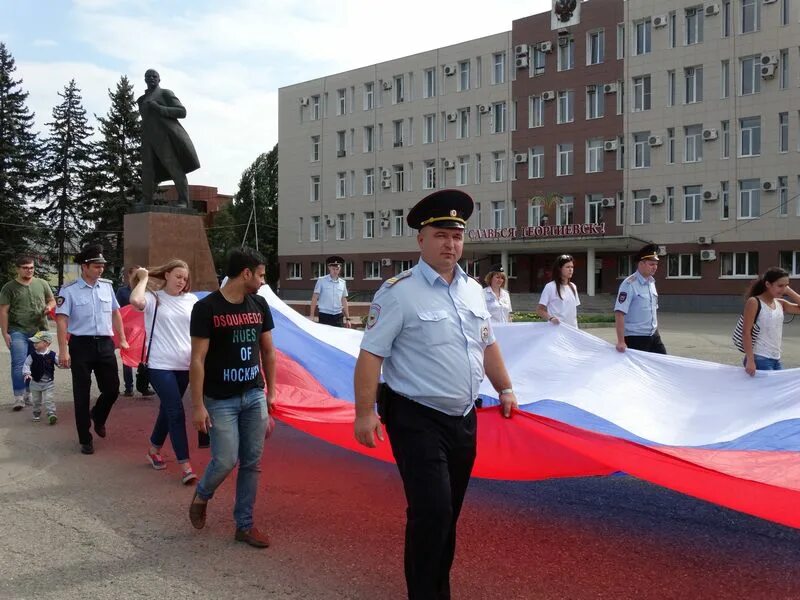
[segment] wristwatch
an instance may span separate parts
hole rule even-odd
[[[511,388],[507,388],[500,390],[499,395],[501,395],[513,394],[514,392],[515,391]]]

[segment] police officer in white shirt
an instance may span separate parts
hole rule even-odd
[[[654,276],[659,265],[658,245],[648,244],[636,254],[637,271],[625,279],[620,286],[615,306],[615,323],[617,338],[616,348],[620,353],[629,348],[655,353],[666,354],[666,349],[660,337],[657,320],[658,298]]]
[[[378,291],[371,306],[355,371],[356,420],[354,426],[356,440],[367,447],[375,447],[375,437],[383,441],[381,419],[385,425],[408,502],[405,550],[405,574],[410,600],[450,599],[449,574],[455,551],[456,525],[473,466],[476,450],[477,418],[475,404],[485,374],[498,392],[502,414],[510,418],[517,403],[492,327],[482,288],[457,265],[462,254],[464,226],[473,209],[473,200],[459,190],[440,190],[424,198],[408,212],[407,224],[417,230],[421,257],[415,267],[387,280]],[[382,366],[385,383],[378,385]],[[380,418],[374,413],[377,398]]]
[[[91,245],[82,249],[75,257],[75,262],[80,265],[81,275],[77,280],[62,287],[56,299],[56,315],[60,368],[71,368],[75,417],[81,452],[85,454],[92,454],[94,450],[90,427],[93,420],[95,433],[103,439],[106,435],[105,424],[111,409],[119,394],[119,377],[113,337],[113,333],[117,334],[121,348],[128,348],[118,304],[111,281],[100,277],[103,273],[106,263],[100,246]],[[94,406],[90,411],[91,372],[95,375],[100,394]],[[67,344],[67,333],[70,337]]]
[[[344,278],[340,276],[344,260],[338,256],[331,256],[326,259],[329,274],[317,280],[311,301],[310,314],[312,320],[318,305],[319,309],[319,323],[339,327],[350,327],[349,316],[349,307],[347,301],[348,292]]]

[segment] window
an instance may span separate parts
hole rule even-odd
[[[395,268],[395,275],[399,274],[405,271],[410,270],[413,266],[413,260],[400,260],[394,262]]]
[[[675,48],[677,44],[677,14],[674,10],[669,12],[668,19],[668,32],[669,48]]]
[[[676,76],[674,70],[668,70],[667,73],[667,106],[674,106],[676,102]]]
[[[700,221],[702,216],[701,212],[702,206],[702,186],[698,185],[694,185],[690,186],[684,186],[684,222],[695,222]]]
[[[363,152],[370,153],[374,151],[374,126],[365,126],[363,129]]]
[[[456,185],[461,186],[469,184],[469,156],[459,156],[457,160],[456,177]]]
[[[721,62],[720,81],[720,97],[723,99],[728,98],[730,94],[730,64],[729,60],[724,60]]]
[[[528,172],[528,177],[531,179],[540,178],[544,177],[544,146],[536,146],[529,149]]]
[[[504,181],[505,167],[505,151],[492,152],[492,163],[491,182],[500,182]]]
[[[540,96],[529,96],[529,128],[539,127],[543,126],[544,108],[544,102]]]
[[[320,240],[321,228],[321,217],[318,215],[311,217],[310,222],[309,241],[315,242]]]
[[[631,273],[633,269],[631,265],[631,258],[629,255],[619,256],[617,262],[617,278],[622,279],[628,277]]]
[[[424,161],[423,176],[423,183],[422,188],[427,190],[431,189],[435,189],[436,185],[436,160],[428,160]]]
[[[568,225],[574,222],[574,196],[564,196],[559,199],[557,208],[556,221],[556,225]]]
[[[492,104],[492,122],[491,133],[504,133],[506,130],[506,102],[497,102]]]
[[[689,104],[703,101],[703,66],[694,66],[685,69],[685,103]]]
[[[779,216],[788,216],[788,177],[784,176],[778,176],[778,188],[779,210]]]
[[[542,215],[543,215],[541,202],[533,200],[529,200],[528,205],[528,209],[527,224],[530,226],[537,226],[542,224]]]
[[[760,92],[761,79],[760,74],[760,55],[746,57],[741,59],[741,76],[740,95],[746,95],[755,94]]]
[[[720,220],[728,220],[730,215],[730,206],[729,185],[729,181],[721,181],[720,184]]]
[[[394,104],[403,103],[405,99],[404,94],[404,82],[405,80],[404,75],[394,76],[393,92],[394,90],[393,101]]]
[[[481,154],[476,152],[475,157],[475,177],[474,181],[475,185],[479,185],[481,182]],[[479,202],[478,205],[479,207]]]
[[[557,118],[557,122],[560,124],[574,122],[574,91],[558,91]]]
[[[789,10],[790,0],[781,0],[780,26],[784,26],[789,24]]]
[[[648,19],[635,23],[634,42],[634,55],[639,55],[646,54],[651,52],[651,36],[652,24],[651,19]]]
[[[310,202],[318,202],[321,197],[321,180],[320,176],[312,176],[310,180]]]
[[[703,160],[702,131],[702,125],[697,124],[684,127],[685,143],[684,162],[699,162]]]
[[[557,175],[562,176],[571,175],[573,172],[573,144],[557,144]]]
[[[594,119],[604,117],[604,95],[602,91],[602,87],[597,85],[589,85],[586,89],[586,119]]]
[[[346,197],[346,172],[338,172],[336,179],[336,198],[338,199]]]
[[[666,188],[665,201],[665,220],[668,224],[674,222],[675,206],[674,187],[670,186]]]
[[[650,75],[646,75],[633,78],[633,111],[651,110],[651,79]]]
[[[602,217],[602,194],[589,194],[586,198],[586,224],[600,224]]]
[[[699,253],[691,254],[670,254],[667,258],[667,277],[672,278],[701,278],[701,271],[700,267],[701,263]]]
[[[749,156],[756,156],[761,154],[761,129],[760,116],[743,118],[739,122],[741,135],[740,140],[740,156],[744,157]]]
[[[434,142],[436,137],[436,114],[428,114],[423,117],[423,144],[429,144]]]
[[[638,132],[633,134],[633,142],[634,146],[633,151],[633,159],[632,168],[648,168],[651,166],[650,151],[648,140],[650,136],[650,131],[646,132]]]
[[[741,33],[748,33],[758,31],[760,24],[760,0],[741,0]]]
[[[788,89],[789,83],[789,58],[788,51],[785,49],[780,51],[779,66],[779,88],[782,90]]]
[[[685,17],[686,37],[686,45],[692,45],[703,42],[704,14],[703,5],[686,9]]]
[[[563,71],[573,69],[575,66],[575,40],[570,36],[559,36],[557,58],[557,67],[558,71]]]
[[[326,274],[326,269],[325,265],[321,262],[311,262],[311,274],[312,272],[311,279],[318,279],[324,277]]]
[[[723,0],[722,5],[721,30],[721,35],[724,39],[730,37],[732,26],[732,13],[731,0]]]
[[[619,226],[625,226],[625,201],[622,193],[618,193],[616,203],[617,207],[616,214],[616,224]]]
[[[623,59],[625,56],[625,50],[626,42],[625,27],[624,23],[618,23],[616,29],[616,37],[617,59]]]
[[[758,218],[760,215],[760,189],[761,185],[759,179],[747,179],[739,181],[739,219],[747,219]]]
[[[505,226],[505,201],[492,201],[491,205],[492,209],[492,228],[500,228]]]
[[[603,171],[604,141],[601,137],[600,139],[595,139],[587,140],[586,147],[586,173],[597,173]]]
[[[401,165],[394,165],[393,169],[394,191],[400,192],[405,191],[405,174],[404,167],[401,163]]]
[[[587,46],[587,65],[596,65],[604,62],[604,30],[600,30],[588,33]]]
[[[423,98],[430,98],[436,96],[436,77],[437,73],[435,68],[429,68],[424,71],[423,86]]]
[[[675,128],[668,128],[667,131],[667,145],[666,143],[667,156],[666,160],[667,164],[674,164],[675,160],[676,153],[676,149]]]
[[[458,110],[457,125],[457,139],[465,139],[469,137],[470,112],[470,108],[463,108]]]
[[[342,115],[346,114],[346,89],[338,89],[337,92],[337,115]]]
[[[311,136],[311,156],[310,160],[313,162],[320,161],[320,136]]]
[[[463,61],[458,63],[458,91],[465,91],[470,89],[470,61]]]
[[[788,138],[789,134],[789,129],[788,112],[779,113],[779,152],[788,152],[789,144]]]
[[[374,168],[369,168],[364,170],[364,178],[363,191],[364,195],[373,195],[375,190],[374,185]]]
[[[505,83],[506,61],[506,52],[501,52],[493,54],[492,84],[501,84]]]
[[[367,239],[371,239],[375,237],[375,214],[372,210],[364,213],[363,228],[363,238]]]
[[[633,190],[633,225],[638,225],[650,223],[650,204],[649,200],[650,192],[649,188],[642,190]]]
[[[337,157],[341,157],[345,156],[346,152],[346,132],[343,130],[336,132],[336,141]]]
[[[404,215],[402,209],[392,209],[392,231],[391,236],[396,237],[403,236],[404,232]]]
[[[320,95],[315,95],[311,97],[311,120],[320,120]]]
[[[779,253],[780,259],[780,267],[789,272],[790,276],[795,277],[800,276],[800,252],[796,251],[783,251]]]
[[[724,252],[720,254],[720,273],[721,277],[739,277],[750,278],[758,276],[758,252]]]
[[[302,264],[295,262],[288,262],[287,265],[287,279],[293,280],[302,279]]]
[[[374,82],[369,82],[364,84],[363,97],[363,106],[364,110],[372,110],[374,107]]]
[[[347,225],[346,214],[336,214],[336,240],[343,240],[347,239]]]
[[[544,74],[545,70],[546,60],[546,53],[540,50],[538,46],[536,46],[533,51],[533,59],[531,65],[531,74],[535,76]]]
[[[724,120],[726,121],[721,121],[721,158],[725,159],[729,158],[730,154],[730,125],[728,120]]]
[[[402,147],[404,139],[404,123],[402,119],[398,120],[393,120],[393,143],[394,147]]]

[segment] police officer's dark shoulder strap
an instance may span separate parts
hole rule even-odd
[[[391,287],[400,281],[407,278],[411,276],[413,270],[409,269],[398,274],[388,279],[384,282],[383,287]]]

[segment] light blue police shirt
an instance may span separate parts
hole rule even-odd
[[[112,317],[112,310],[119,310],[119,304],[115,296],[111,281],[103,278],[98,279],[94,286],[88,284],[81,276],[76,281],[62,287],[57,298],[56,314],[61,314],[69,317],[67,330],[69,334],[80,336],[113,336]]]
[[[658,294],[656,290],[655,281],[652,277],[644,278],[638,271],[625,279],[620,286],[614,309],[625,314],[624,325],[624,336],[649,336],[654,334],[657,329]]]
[[[325,276],[317,279],[313,293],[319,295],[318,302],[318,306],[319,312],[331,315],[338,315],[343,312],[342,305],[342,297],[348,295],[345,281],[341,276],[334,281],[330,275]]]
[[[370,308],[361,348],[385,359],[383,363],[383,379],[394,391],[423,405],[453,416],[464,416],[471,410],[484,377],[484,349],[495,342],[482,287],[456,265],[453,281],[449,284],[421,258],[415,267],[386,281],[377,293]]]

